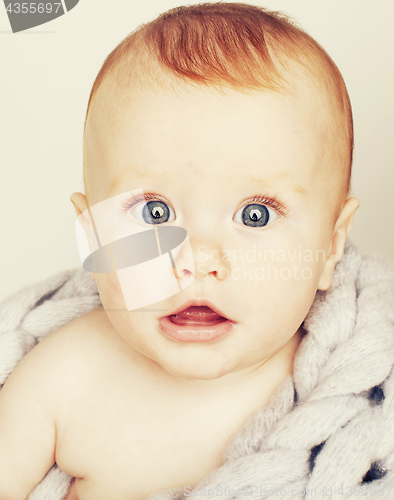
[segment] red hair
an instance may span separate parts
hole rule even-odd
[[[159,63],[162,78],[172,75],[192,84],[229,87],[240,90],[247,89],[263,89],[282,92],[291,92],[294,87],[294,78],[307,82],[316,94],[322,94],[335,120],[335,125],[331,127],[332,133],[340,131],[340,157],[341,169],[346,168],[346,196],[349,190],[353,151],[353,125],[351,105],[345,84],[338,68],[321,46],[310,36],[281,13],[269,11],[260,7],[239,3],[224,3],[220,2],[179,7],[166,12],[151,22],[141,26],[129,35],[109,54],[97,76],[90,95],[86,117],[85,126],[93,98],[104,82],[109,82],[117,88],[127,86],[127,82],[138,74],[152,83],[160,72],[152,70],[155,61]]]

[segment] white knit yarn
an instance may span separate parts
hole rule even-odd
[[[269,404],[255,413],[243,428],[234,435],[225,452],[222,466],[212,471],[195,489],[205,493],[204,498],[213,498],[215,489],[220,486],[234,489],[231,494],[221,498],[267,498],[284,489],[287,497],[294,489],[316,489],[316,498],[324,498],[321,487],[332,488],[332,498],[349,498],[357,495],[347,493],[349,488],[359,485],[373,463],[380,465],[384,475],[367,484],[385,488],[383,496],[368,494],[367,497],[394,498],[394,267],[379,256],[364,256],[348,240],[344,255],[336,267],[331,288],[325,292],[318,292],[304,324],[307,332],[296,353],[293,376],[287,378],[274,395]],[[89,273],[80,269],[63,272],[14,294],[0,305],[0,385],[4,382],[17,363],[35,344],[62,325],[101,305],[96,286]],[[29,496],[29,500],[62,500],[67,492],[71,478],[54,466]],[[188,497],[181,486],[152,495],[148,500],[180,500]],[[266,491],[265,495],[244,496],[233,491],[260,485]],[[325,442],[316,457],[312,472],[310,466],[311,448]],[[373,399],[371,389],[380,385],[385,399]],[[40,305],[35,304],[50,293],[54,294]],[[291,499],[302,499],[304,495],[291,493]],[[343,485],[343,494],[334,493]],[[392,485],[393,491],[387,496]]]

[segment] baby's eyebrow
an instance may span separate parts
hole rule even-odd
[[[266,188],[270,188],[274,189],[279,190],[285,186],[296,192],[298,194],[304,199],[308,198],[309,195],[305,188],[295,182],[291,180],[286,172],[285,172],[276,176],[268,178],[261,178],[253,176],[245,176],[242,178],[254,185],[261,186],[262,189]]]
[[[305,188],[290,179],[287,173],[283,173],[269,178],[261,178],[253,176],[244,176],[243,179],[255,186],[261,186],[261,189],[270,188],[280,190],[284,185],[299,194],[302,198],[306,199],[309,195]],[[109,188],[109,195],[111,196],[116,190],[125,178],[124,174],[122,171],[112,179]],[[137,172],[133,174],[132,179],[137,180],[152,179],[152,173],[148,172]]]
[[[123,171],[119,173],[112,179],[112,180],[109,186],[109,194],[110,196],[114,194],[117,189],[121,184],[126,177],[124,172]],[[133,173],[132,178],[132,180],[142,180],[150,178],[152,178],[152,174],[148,172],[136,172],[138,173]]]

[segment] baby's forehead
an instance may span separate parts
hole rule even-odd
[[[264,89],[245,88],[241,89],[231,87],[195,85],[175,80],[176,84],[164,88],[160,86],[133,86],[125,89],[121,87],[115,90],[112,86],[103,85],[100,89],[92,103],[86,124],[85,133],[85,139],[109,133],[111,128],[120,127],[127,121],[133,120],[140,123],[149,118],[149,113],[153,107],[162,108],[166,107],[167,116],[174,115],[174,109],[183,109],[184,114],[198,107],[203,108],[208,101],[210,107],[221,112],[228,112],[228,117],[238,123],[237,110],[252,108],[254,114],[264,113],[264,107],[268,103],[277,107],[279,111],[287,114],[289,121],[298,122],[302,120],[310,122],[313,133],[318,125],[323,129],[332,118],[332,110],[327,103],[326,95],[319,94],[313,87],[307,86],[294,77],[290,90],[276,92]],[[200,115],[199,120],[209,122],[213,117]],[[232,117],[230,113],[235,110]]]
[[[290,140],[297,141],[303,127],[307,126],[307,131],[303,130],[303,150],[316,150],[314,154],[323,157],[327,152],[327,134],[321,106],[313,92],[306,92],[289,94],[260,91],[239,92],[233,89],[211,89],[201,86],[183,88],[181,93],[169,88],[164,91],[152,88],[143,92],[140,88],[116,101],[111,88],[100,96],[92,107],[86,132],[88,154],[85,158],[91,163],[89,182],[108,186],[107,194],[116,193],[118,187],[126,186],[131,174],[117,156],[119,149],[127,153],[127,147],[134,152],[139,130],[149,129],[143,139],[149,138],[147,144],[141,144],[138,149],[145,150],[147,160],[136,162],[139,168],[133,170],[133,176],[137,174],[141,182],[151,174],[159,179],[163,170],[172,175],[178,175],[178,186],[184,190],[181,174],[187,169],[188,173],[199,171],[203,175],[209,175],[214,182],[216,172],[199,164],[197,155],[186,155],[183,169],[176,169],[176,165],[182,162],[177,151],[159,150],[154,157],[151,150],[161,141],[178,143],[182,134],[186,136],[188,127],[195,135],[206,132],[207,140],[211,140],[213,158],[221,146],[220,140],[233,133],[233,140],[224,143],[223,148],[227,148],[229,161],[238,159],[238,167],[232,168],[232,175],[242,178],[266,179],[269,171],[269,179],[280,180],[277,185],[284,185],[287,162],[281,161],[281,172],[265,169],[260,173],[258,168],[253,168],[250,162],[246,169],[242,158],[252,157],[252,151],[256,150],[260,154],[264,138],[252,127],[260,125],[259,114],[263,114],[270,108],[269,121],[263,122],[268,140],[267,147],[274,149],[273,142],[277,142],[276,162],[280,158],[286,159],[286,142]],[[178,129],[171,123],[179,116],[181,122],[183,113],[189,117]],[[287,151],[299,151],[300,163],[306,158],[305,151],[295,148]],[[293,165],[298,159],[287,156]],[[107,169],[106,160],[111,161],[111,168]],[[245,134],[244,129],[249,127],[250,133]],[[166,157],[172,159],[165,164]]]
[[[240,90],[229,87],[211,87],[183,84],[176,88],[146,87],[134,87],[114,92],[112,88],[103,86],[92,103],[85,131],[85,142],[94,140],[99,141],[109,138],[111,134],[117,133],[118,135],[134,128],[155,127],[154,120],[169,120],[180,117],[188,127],[192,128],[197,119],[205,128],[214,119],[220,120],[223,115],[225,121],[230,120],[241,129],[247,127],[249,123],[242,122],[242,118],[254,119],[264,114],[267,109],[276,108],[278,116],[285,114],[288,122],[301,123],[310,123],[311,131],[315,132],[318,125],[323,127],[329,118],[322,120],[323,116],[328,114],[314,92],[306,92],[305,88],[298,90],[294,84],[291,93],[275,92],[265,90],[245,89]]]

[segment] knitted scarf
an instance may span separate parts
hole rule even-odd
[[[304,323],[306,333],[296,352],[293,373],[280,386],[268,404],[253,414],[244,426],[233,436],[224,453],[222,465],[213,471],[192,490],[180,487],[150,495],[149,500],[178,500],[191,497],[238,499],[250,498],[261,499],[273,496],[286,496],[296,500],[310,496],[321,498],[348,498],[362,494],[369,497],[394,498],[394,267],[381,256],[362,254],[348,239],[343,256],[336,266],[331,287],[325,292],[318,291]],[[102,305],[95,284],[90,274],[81,268],[59,273],[14,294],[0,304],[0,388],[21,358],[37,343],[64,324]],[[55,464],[29,496],[29,500],[62,500],[67,493],[71,479]]]

